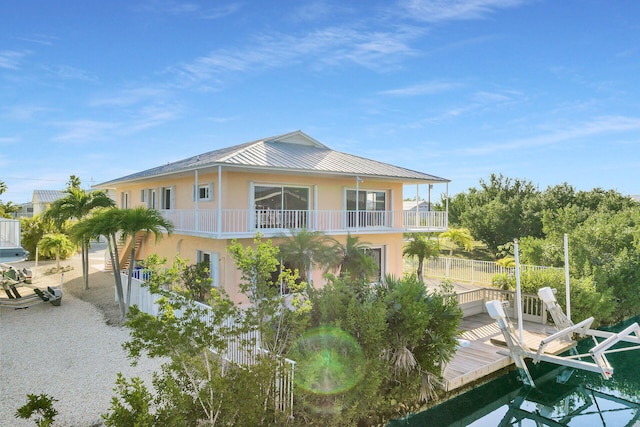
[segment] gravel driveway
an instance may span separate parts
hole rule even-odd
[[[109,408],[117,373],[121,372],[127,377],[140,376],[150,388],[151,373],[159,368],[160,362],[156,360],[142,359],[136,368],[131,366],[121,346],[129,337],[128,330],[117,323],[117,305],[114,301],[113,278],[111,274],[91,268],[90,290],[84,291],[81,276],[80,258],[75,258],[62,264],[72,265],[75,269],[66,273],[62,302],[59,307],[46,303],[19,310],[0,308],[0,426],[34,426],[33,421],[14,418],[15,410],[26,403],[28,394],[46,393],[59,401],[53,406],[59,413],[54,424],[60,426],[103,426],[101,416]],[[60,274],[48,276],[41,275],[34,280],[34,284],[60,284]],[[37,268],[42,272],[53,264],[49,263]],[[100,259],[97,254],[93,260]]]

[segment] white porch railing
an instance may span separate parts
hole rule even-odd
[[[292,229],[305,229],[330,233],[342,233],[358,231],[365,232],[380,232],[445,231],[448,225],[446,212],[436,211],[417,212],[411,211],[358,211],[308,210],[267,210],[223,209],[219,211],[214,209],[173,209],[161,211],[165,219],[170,221],[174,224],[176,232],[188,232],[225,235],[252,235],[258,231],[264,234],[273,234]]]
[[[461,292],[457,294],[458,303],[463,312],[463,317],[465,317],[487,312],[485,305],[486,302],[496,300],[510,303],[505,308],[505,313],[510,317],[514,319],[518,319],[518,310],[516,310],[515,297],[516,292],[492,288],[481,288],[479,289]],[[529,294],[521,294],[523,320],[544,324],[547,324],[547,312],[542,301],[537,295]]]
[[[478,285],[492,285],[494,276],[498,274],[515,274],[515,267],[506,268],[499,265],[494,262],[488,261],[471,260],[447,257],[437,257],[425,261],[423,268],[423,275],[426,277],[447,279],[458,282],[466,282]],[[520,265],[521,271],[556,269],[561,270],[560,268],[528,265]],[[416,258],[405,258],[406,266],[410,271],[415,271],[417,264]]]
[[[256,363],[259,355],[270,355],[268,351],[260,347],[259,334],[256,330],[244,333],[239,337],[228,337],[225,352],[221,355],[226,361],[245,366],[250,366]],[[278,355],[275,359],[278,363],[274,385],[275,390],[274,401],[276,410],[292,413],[294,394],[293,387],[296,362]],[[148,287],[144,286],[144,281],[134,276],[131,283],[131,305],[137,305],[141,311],[156,316],[159,310],[157,302],[160,296],[149,291]],[[194,301],[195,305],[202,309],[205,313],[202,319],[210,326],[213,320],[210,306]],[[121,274],[124,296],[127,292],[128,271],[123,271]],[[228,318],[222,327],[233,328],[235,320]],[[180,311],[176,311],[176,316],[181,315]],[[117,302],[117,293],[115,297]]]

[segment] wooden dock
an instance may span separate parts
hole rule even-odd
[[[460,338],[468,341],[468,346],[459,347],[453,359],[446,366],[444,372],[444,381],[445,391],[453,390],[473,382],[513,364],[513,360],[508,354],[508,349],[504,343],[504,339],[496,321],[487,314],[483,313],[470,316],[463,318],[460,328],[463,332]],[[552,325],[524,321],[523,326],[523,340],[527,346],[535,351],[539,345],[540,341],[556,331]],[[574,343],[568,339],[562,342],[554,342],[547,347],[545,353],[550,354],[559,354],[569,349]],[[517,325],[513,326],[517,330]]]

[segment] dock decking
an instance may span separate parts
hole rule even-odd
[[[504,339],[496,321],[487,314],[482,313],[463,318],[460,328],[464,331],[460,338],[468,340],[469,345],[458,349],[454,357],[446,366],[444,372],[444,379],[445,391],[450,391],[470,383],[508,366],[514,363],[512,358],[508,354],[508,349],[504,343]],[[523,340],[530,349],[537,349],[541,340],[556,331],[552,325],[524,321],[523,326]],[[574,344],[568,340],[563,342],[552,343],[546,349],[547,354],[559,354],[567,350]]]

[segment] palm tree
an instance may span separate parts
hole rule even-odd
[[[61,253],[69,253],[76,249],[76,247],[67,236],[61,233],[50,233],[43,236],[38,245],[39,250],[43,252],[46,255],[55,254],[56,260],[56,271],[60,271],[60,257]]]
[[[409,238],[403,249],[403,255],[418,258],[418,264],[416,272],[418,280],[424,283],[423,274],[424,261],[432,257],[438,256],[440,251],[439,244],[436,240],[429,239],[425,234],[417,233],[412,233]]]
[[[121,239],[125,240],[129,237],[134,241],[138,232],[153,233],[157,242],[163,235],[163,231],[170,235],[173,231],[174,227],[172,223],[164,218],[157,210],[144,207],[138,207],[131,209],[125,209],[121,210],[118,224],[121,235]],[[127,285],[127,291],[126,306],[128,310],[131,299],[131,282],[135,265],[135,246],[132,241],[130,253],[129,270]]]
[[[301,280],[308,282],[311,276],[311,272],[314,264],[319,266],[326,270],[334,266],[338,263],[337,254],[333,247],[329,243],[334,241],[321,232],[303,229],[296,232],[292,232],[290,237],[279,245],[280,254],[283,261],[287,263],[290,268],[297,269]]]
[[[447,231],[439,234],[439,238],[451,242],[449,257],[453,255],[454,248],[461,247],[468,251],[473,250],[473,238],[470,233],[469,229],[465,228],[451,228]]]
[[[335,243],[334,248],[339,258],[338,268],[340,277],[348,277],[352,279],[358,279],[369,280],[369,277],[375,274],[378,267],[371,256],[367,254],[369,243],[359,241],[359,237],[355,237],[348,234],[344,245],[338,242]]]
[[[126,314],[126,308],[120,270],[118,247],[118,239],[117,234],[120,230],[120,219],[122,215],[122,210],[114,208],[108,208],[95,211],[91,215],[75,224],[71,227],[70,232],[72,236],[85,236],[91,239],[102,236],[106,238],[108,246],[108,251],[113,267],[115,284],[121,316],[121,320],[124,321]]]
[[[78,188],[70,187],[65,190],[66,196],[53,202],[48,210],[43,214],[43,218],[53,220],[57,227],[61,227],[64,222],[68,220],[80,220],[85,217],[94,209],[115,206],[115,202],[102,191],[87,192]],[[90,240],[88,236],[76,235],[77,240],[81,246],[81,251],[84,286],[85,290],[89,288],[89,244]]]

